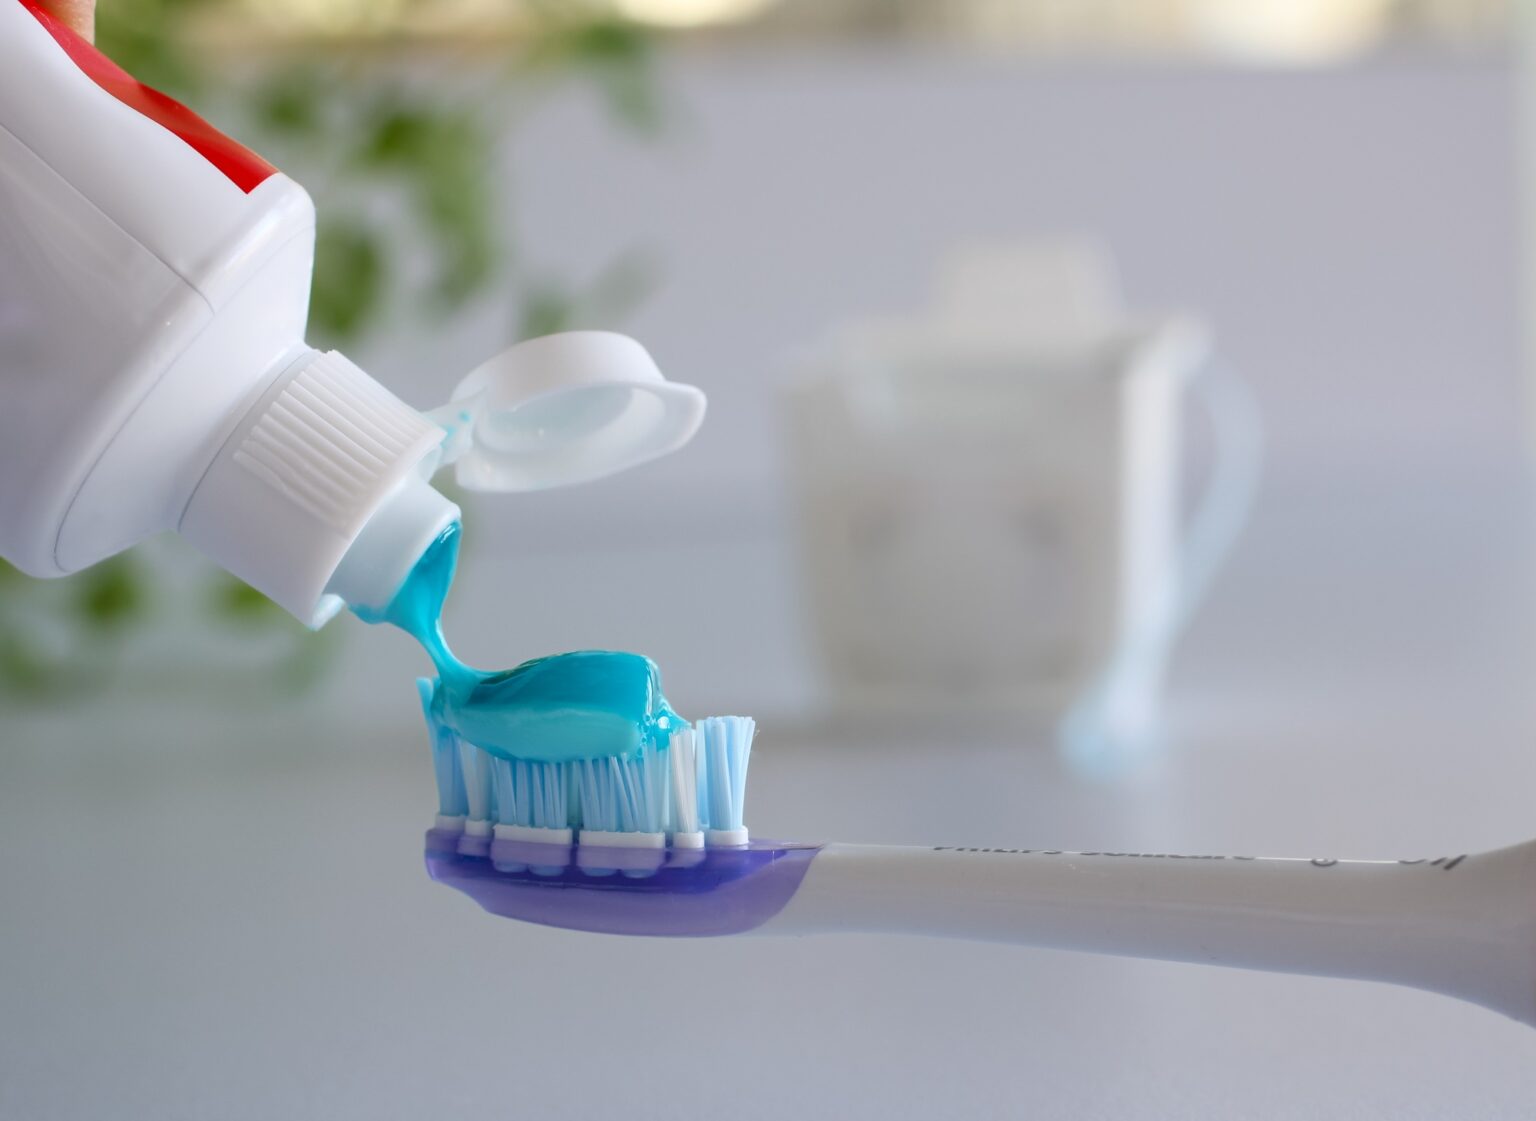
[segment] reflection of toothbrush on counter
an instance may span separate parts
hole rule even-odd
[[[427,838],[426,859],[432,877],[464,892],[494,914],[548,925],[607,933],[676,936],[858,932],[908,933],[1396,983],[1457,996],[1536,1026],[1536,841],[1482,854],[1420,860],[1359,861],[1021,849],[745,842],[741,803],[753,726],[750,719],[712,718],[614,765],[613,789],[663,807],[664,833],[638,819],[588,839],[586,788],[575,789],[580,765],[548,768],[540,778],[571,784],[557,818],[528,814],[524,768],[468,746],[440,726],[433,737],[442,811]],[[690,847],[701,824],[717,832],[703,853]]]

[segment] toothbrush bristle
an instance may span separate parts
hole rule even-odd
[[[439,797],[439,814],[445,818],[463,818],[468,808],[460,757],[459,738],[453,731],[442,726],[432,715],[431,706],[435,686],[431,679],[422,678],[417,684],[430,734],[433,765]]]
[[[667,749],[647,745],[637,754],[625,757],[608,757],[575,763],[581,797],[581,825],[583,829],[604,832],[663,833],[667,828],[671,793]]]
[[[440,724],[432,714],[433,681],[418,682],[430,736],[441,818],[467,818],[466,830],[484,835],[493,826],[556,830],[582,830],[592,835],[649,834],[658,846],[668,834],[684,847],[698,847],[707,829],[712,843],[745,844],[743,813],[748,760],[756,724],[750,717],[711,717],[675,731],[662,743],[647,743],[635,754],[569,762],[549,762],[492,755]]]
[[[563,829],[572,826],[571,800],[568,795],[568,766],[560,763],[514,760],[492,757],[490,761],[493,793],[498,824],[551,829]]]
[[[459,751],[469,820],[473,822],[486,822],[492,819],[492,790],[490,769],[491,755],[466,741],[459,740]]]
[[[735,831],[744,829],[744,802],[748,764],[755,731],[755,721],[748,717],[725,716],[700,719],[695,728],[699,800],[704,824],[710,830],[720,832]]]
[[[673,820],[669,831],[675,834],[697,834],[701,829],[696,766],[696,738],[693,729],[685,727],[672,736],[668,752],[671,771]]]

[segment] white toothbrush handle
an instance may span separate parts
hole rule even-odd
[[[1269,970],[1394,982],[1458,996],[1536,1025],[1536,841],[1491,853],[1420,861],[1383,862],[845,845],[828,845],[813,860],[794,896],[760,933],[882,932],[911,933]]]

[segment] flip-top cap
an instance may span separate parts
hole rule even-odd
[[[533,491],[588,481],[616,473],[679,449],[696,433],[705,412],[705,395],[696,387],[667,381],[645,348],[629,337],[604,331],[576,331],[533,339],[517,344],[479,366],[458,385],[449,404],[427,415],[448,431],[443,463],[454,465],[458,484],[476,491]]]

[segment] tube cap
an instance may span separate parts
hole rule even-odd
[[[182,516],[180,531],[200,550],[313,628],[323,624],[347,601],[363,604],[390,595],[428,544],[458,514],[457,507],[427,486],[422,476],[434,466],[443,432],[340,354],[307,350],[294,361],[250,408],[208,468]]]
[[[575,331],[528,340],[512,347],[474,369],[456,388],[449,404],[426,415],[447,430],[443,463],[454,465],[457,482],[468,490],[509,492],[547,489],[601,478],[665,455],[684,445],[701,426],[706,398],[697,387],[667,381],[647,351],[632,338],[604,331]]]

